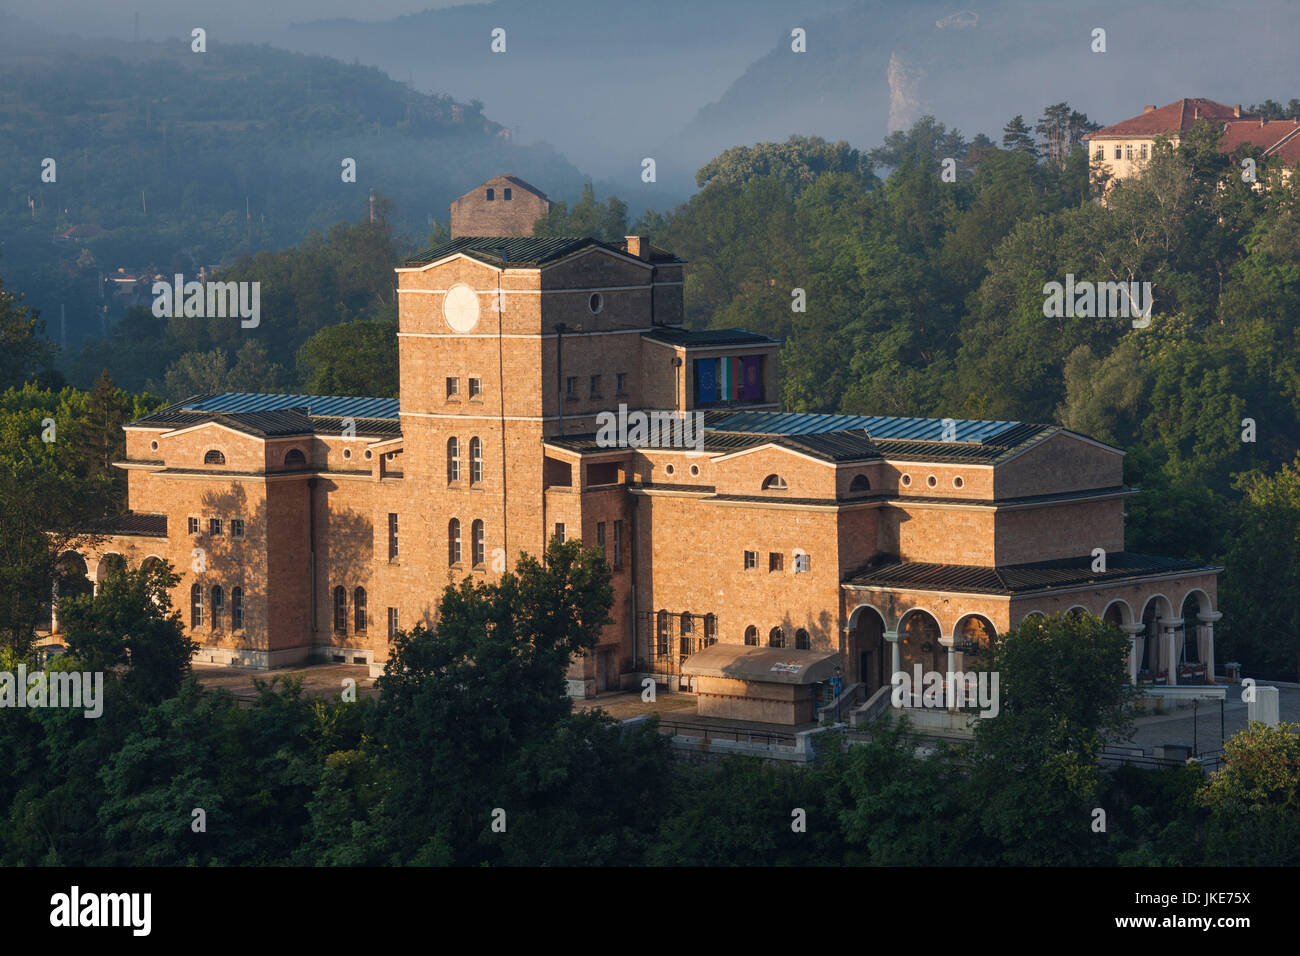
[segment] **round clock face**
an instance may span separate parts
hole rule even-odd
[[[469,286],[463,283],[457,283],[448,290],[443,300],[443,313],[446,323],[455,333],[466,333],[472,331],[479,321],[480,309],[477,293]]]

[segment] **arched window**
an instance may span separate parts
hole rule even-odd
[[[243,604],[243,591],[242,587],[235,586],[231,592],[231,616],[232,630],[237,630],[242,629],[244,625],[243,616],[244,605]]]
[[[203,589],[201,585],[197,583],[191,587],[191,628],[196,628],[201,626],[203,622]]]
[[[694,633],[694,627],[693,616],[688,612],[682,614],[680,620],[680,630],[682,635],[691,637]]]
[[[447,443],[447,479],[449,483],[460,481],[460,454],[458,438],[450,437]]]
[[[342,634],[346,633],[346,620],[347,600],[346,589],[342,586],[336,586],[333,593],[334,607],[334,629],[336,633]]]
[[[784,647],[785,642],[783,629],[778,626],[772,628],[769,632],[768,647],[780,648]]]
[[[852,479],[849,490],[852,493],[862,492],[870,490],[870,484],[866,474],[858,474]]]
[[[211,591],[211,607],[212,611],[211,620],[211,627],[215,629],[219,629],[221,625],[221,619],[224,609],[224,593],[221,586],[214,586]]]
[[[354,630],[359,633],[367,631],[367,597],[365,589],[361,587],[354,588]]]
[[[788,486],[785,480],[780,476],[776,474],[772,474],[766,477],[762,484],[762,490],[777,490],[781,491],[788,490]]]
[[[717,642],[717,620],[715,614],[710,613],[705,616],[704,621],[704,642],[705,646],[709,646]]]
[[[471,473],[470,478],[471,484],[477,484],[482,481],[483,471],[482,442],[478,437],[472,437],[470,443]]]
[[[495,201],[495,190],[492,188],[488,188],[486,191],[486,201]]]
[[[744,639],[744,643],[748,646],[758,646],[758,632],[756,626],[751,625],[746,628]]]
[[[485,528],[483,520],[475,520],[472,525],[472,558],[474,567],[482,567],[485,563]]]
[[[204,465],[224,465],[226,462],[224,454],[220,450],[213,449],[206,452],[204,459]]]
[[[461,527],[459,519],[453,518],[449,522],[448,542],[449,552],[449,565],[458,565],[461,561]]]
[[[796,631],[795,638],[795,643],[796,649],[809,650],[811,646],[809,634],[807,630],[801,628]]]
[[[304,453],[298,449],[292,449],[286,455],[284,461],[285,467],[301,467],[306,465],[306,459]]]

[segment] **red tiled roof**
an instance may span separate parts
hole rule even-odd
[[[1226,123],[1224,133],[1220,143],[1220,148],[1223,152],[1230,153],[1243,143],[1261,147],[1271,155],[1275,152],[1285,153],[1288,147],[1295,145],[1300,147],[1300,122],[1288,120],[1273,120],[1262,125],[1258,119],[1245,121],[1235,121]]]
[[[1238,118],[1234,107],[1203,98],[1184,98],[1165,106],[1130,118],[1085,136],[1084,140],[1124,137],[1150,136],[1190,130],[1198,118],[1225,121],[1247,118],[1258,118],[1244,111]]]

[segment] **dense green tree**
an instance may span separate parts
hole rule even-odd
[[[702,188],[711,185],[742,185],[756,178],[773,178],[783,183],[797,194],[813,184],[823,175],[829,173],[846,173],[869,185],[874,180],[868,160],[846,142],[829,143],[822,138],[793,135],[783,143],[770,142],[730,148],[700,168],[696,175],[696,182]]]
[[[397,323],[386,320],[358,320],[328,327],[317,333],[302,346],[297,361],[297,377],[308,394],[397,397],[399,385],[397,334]]]
[[[986,669],[999,677],[1000,712],[992,719],[976,719],[971,785],[985,835],[1003,861],[1014,865],[1075,864],[1100,860],[1103,849],[1090,827],[1100,785],[1098,758],[1107,739],[1124,739],[1131,730],[1126,664],[1130,641],[1119,630],[1087,614],[1076,616],[1031,617],[997,640]]]
[[[172,609],[170,593],[181,580],[168,563],[150,562],[135,570],[113,567],[95,594],[77,596],[60,602],[59,614],[69,651],[90,670],[105,671],[119,665],[130,665],[123,679],[127,690],[151,702],[174,696],[189,673],[191,659],[199,644],[191,639],[178,613]]]

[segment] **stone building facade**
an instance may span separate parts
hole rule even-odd
[[[467,236],[531,236],[536,220],[550,211],[551,203],[544,193],[528,183],[512,175],[502,175],[489,180],[454,201],[449,208],[451,239]]]
[[[684,262],[640,235],[615,244],[587,238],[461,237],[411,259],[398,269],[400,400],[245,394],[203,395],[126,425],[130,508],[101,543],[83,553],[87,577],[101,581],[112,561],[167,560],[181,575],[175,598],[206,660],[269,668],[311,660],[363,662],[382,672],[394,631],[435,621],[442,587],[465,576],[490,581],[557,535],[603,548],[613,572],[613,616],[597,647],[571,664],[570,692],[581,696],[639,684],[645,675],[699,689],[684,665],[694,653],[715,644],[837,654],[845,682],[877,690],[899,667],[963,665],[992,638],[1030,615],[1084,609],[1124,627],[1132,637],[1131,676],[1169,683],[1211,680],[1217,568],[1124,551],[1122,451],[1054,425],[782,413],[777,404],[779,342],[747,331],[683,329]],[[665,428],[638,432],[639,411]]]

